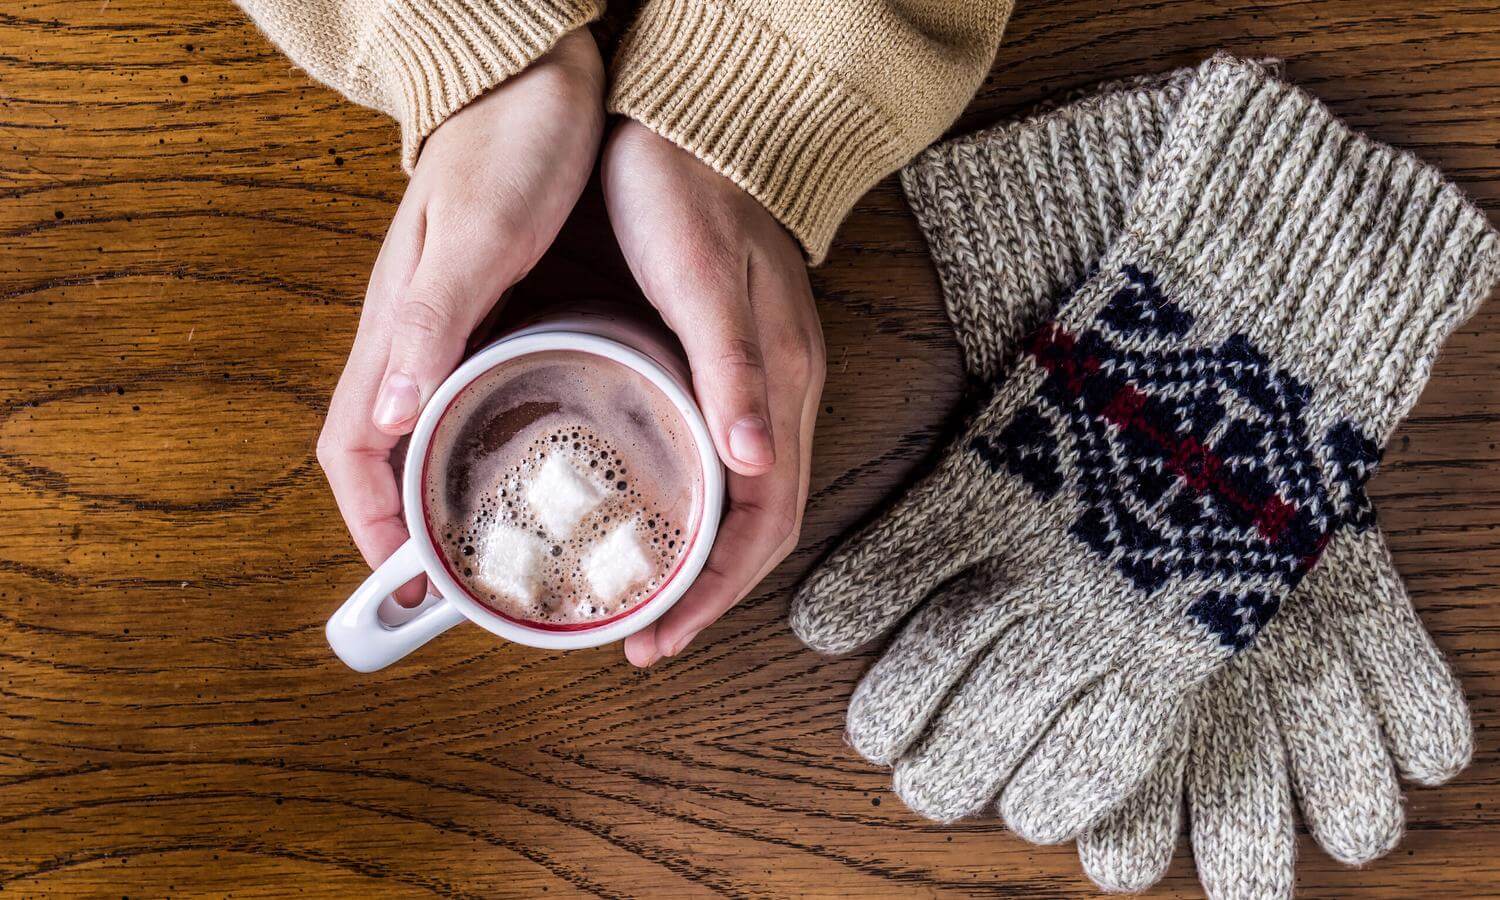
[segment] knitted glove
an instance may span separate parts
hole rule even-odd
[[[1422,784],[1442,783],[1464,766],[1472,753],[1472,734],[1463,694],[1418,620],[1377,530],[1361,531],[1362,520],[1336,534],[1320,564],[1298,588],[1294,602],[1246,654],[1196,692],[1188,717],[1146,785],[1079,842],[1085,868],[1101,885],[1114,890],[1140,890],[1160,879],[1174,848],[1185,775],[1192,778],[1192,820],[1199,873],[1212,896],[1285,896],[1291,891],[1294,845],[1290,790],[1295,782],[1310,830],[1331,855],[1347,863],[1366,863],[1387,851],[1399,835],[1403,817],[1393,769]],[[990,381],[1008,364],[1020,336],[1051,314],[1050,296],[1082,277],[1083,267],[1113,241],[1139,173],[1159,145],[1162,129],[1193,73],[1187,69],[1168,76],[1111,85],[1055,113],[946,143],[923,154],[903,173],[903,182],[931,249],[968,371],[977,380]],[[912,711],[885,709],[884,668],[877,666],[856,691],[849,713],[850,740],[866,754],[891,759],[911,740]],[[1023,829],[1035,830],[1026,810],[1007,810]],[[973,589],[994,594],[1004,585],[979,583]],[[1042,214],[1056,203],[1066,208],[1061,216]],[[904,717],[894,731],[887,712]],[[1189,762],[1189,723],[1196,733]]]
[[[1359,510],[1360,485],[1377,450],[1419,389],[1439,341],[1481,298],[1495,268],[1496,244],[1478,213],[1413,160],[1349,134],[1312,100],[1246,64],[1220,58],[1205,65],[1192,82],[1106,264],[1031,342],[1028,353],[952,454],[891,513],[833,557],[798,594],[793,628],[820,650],[851,649],[882,633],[939,582],[973,563],[984,565],[919,612],[880,664],[893,731],[915,736],[961,674],[968,673],[933,724],[897,765],[897,788],[917,810],[943,820],[972,812],[993,796],[1035,747],[1004,799],[1008,809],[1043,809],[1038,797],[1059,801],[1039,832],[1067,838],[1119,803],[1149,773],[1176,727],[1183,695],[1246,644],[1315,561],[1332,529]]]
[[[1462,693],[1417,618],[1376,531],[1340,535],[1298,591],[1294,602],[1268,627],[1255,646],[1196,692],[1189,721],[1180,724],[1179,738],[1141,789],[1078,841],[1085,872],[1108,890],[1142,890],[1160,880],[1171,860],[1186,793],[1196,867],[1210,899],[1291,897],[1294,879],[1295,833],[1292,815],[1293,793],[1310,832],[1330,855],[1347,864],[1365,864],[1388,852],[1400,837],[1404,817],[1394,771],[1421,784],[1439,784],[1459,772],[1472,754],[1472,734]]]

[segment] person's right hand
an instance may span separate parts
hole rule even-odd
[[[554,239],[588,180],[602,135],[604,71],[597,47],[586,28],[564,35],[551,50],[525,70],[445,120],[427,140],[375,264],[351,352],[332,399],[316,451],[348,529],[367,563],[375,568],[407,540],[397,482],[389,457],[399,438],[412,430],[424,404],[460,361],[467,339],[505,290],[532,268]],[[416,605],[425,593],[424,579],[415,579],[396,593],[403,605]]]

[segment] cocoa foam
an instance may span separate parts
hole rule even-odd
[[[551,625],[577,625],[612,618],[646,601],[671,578],[698,523],[702,489],[699,457],[691,435],[673,403],[643,376],[613,360],[578,351],[548,351],[501,363],[465,388],[444,413],[431,442],[423,481],[429,527],[453,575],[475,598],[510,618]],[[551,456],[560,458],[592,488],[584,493],[599,500],[563,535],[546,527],[527,491]],[[601,597],[584,570],[591,550],[623,522],[632,526],[648,572],[617,597]],[[500,563],[528,568],[521,580],[503,580],[504,584],[533,583],[535,589],[499,588],[480,566],[489,537],[504,527],[535,537],[520,549],[511,531]]]

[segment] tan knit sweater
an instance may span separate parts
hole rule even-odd
[[[687,150],[755,196],[800,240],[811,262],[821,261],[840,222],[863,192],[939,136],[977,90],[995,51],[1013,0],[646,0],[616,54],[607,101],[608,110],[632,117]],[[598,17],[604,0],[237,0],[275,43],[310,74],[356,102],[387,112],[401,124],[404,166],[411,170],[423,141],[446,117],[542,55],[561,35]]]

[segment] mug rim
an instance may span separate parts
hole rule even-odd
[[[455,605],[470,621],[507,640],[544,649],[582,649],[613,643],[647,627],[674,605],[701,574],[717,533],[724,489],[724,473],[704,417],[688,390],[663,366],[644,352],[612,338],[586,332],[562,329],[514,334],[497,340],[464,362],[440,384],[420,415],[411,436],[402,477],[404,519],[422,562],[425,575],[435,583],[442,597]],[[687,551],[661,588],[652,597],[630,609],[595,624],[583,623],[566,629],[537,627],[498,612],[478,601],[449,572],[428,526],[424,505],[424,475],[432,439],[444,414],[461,391],[498,366],[515,358],[550,351],[581,352],[613,361],[641,375],[666,396],[686,424],[698,454],[703,490],[698,522]]]

